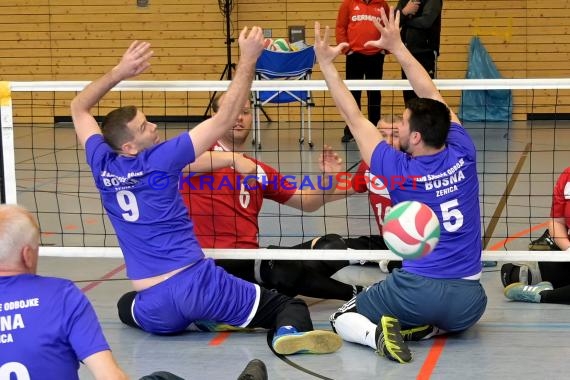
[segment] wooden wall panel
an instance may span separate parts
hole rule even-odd
[[[194,0],[151,0],[148,8],[138,8],[134,0],[1,0],[0,5],[0,80],[92,80],[116,63],[123,51],[134,38],[152,41],[155,54],[150,71],[137,78],[143,80],[219,80],[227,62],[225,20],[217,3]],[[464,78],[467,66],[469,44],[472,36],[479,36],[505,78],[568,77],[570,72],[570,0],[444,0],[442,46],[438,69],[440,78]],[[231,15],[231,37],[236,38],[242,26],[255,24],[271,29],[273,38],[287,37],[288,25],[305,25],[308,42],[312,44],[312,29],[314,21],[334,27],[340,0],[287,0],[279,1],[253,0],[234,0]],[[173,113],[183,113],[190,110],[197,113],[207,105],[210,94],[204,93],[192,97],[193,106],[181,105],[185,100],[183,95],[173,95]],[[527,113],[535,112],[526,96],[517,94],[515,101],[515,119],[524,119]],[[399,65],[389,55],[385,65],[385,79],[396,79],[400,77]],[[383,106],[390,109],[402,106],[400,96],[384,95]],[[319,111],[317,106],[314,113],[322,118],[339,119],[331,110]],[[238,60],[237,41],[232,46],[232,64]],[[66,112],[66,104],[55,107],[52,113]],[[295,119],[298,113],[294,107],[284,113]],[[452,96],[450,105],[457,108],[460,96]],[[344,72],[344,56],[338,59],[338,69]],[[16,116],[23,116],[31,111],[19,109]],[[570,100],[561,98],[557,103],[568,104]],[[317,67],[314,78],[321,78]],[[551,107],[542,105],[539,110],[555,107]],[[397,0],[389,0],[393,6]],[[550,98],[548,94],[541,103]],[[329,98],[325,104],[332,104]]]

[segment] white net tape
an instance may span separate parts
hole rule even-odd
[[[206,256],[218,259],[249,259],[272,260],[354,260],[377,261],[385,259],[394,260],[402,260],[398,256],[389,251],[383,250],[315,250],[293,249],[204,249]],[[548,251],[483,251],[483,260],[492,261],[569,261],[564,252]],[[78,247],[40,247],[40,255],[47,256],[78,258],[92,257],[111,258],[123,258],[120,248]]]

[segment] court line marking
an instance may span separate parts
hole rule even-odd
[[[432,373],[435,368],[440,357],[443,351],[447,338],[446,336],[439,336],[434,338],[434,342],[428,353],[428,354],[417,376],[417,380],[426,380],[430,379]]]
[[[85,286],[81,288],[81,292],[85,293],[91,290],[102,283],[106,280],[110,279],[118,273],[125,269],[125,264],[121,264],[121,265],[105,274],[97,280],[91,282]]]
[[[487,250],[491,251],[495,251],[498,250],[510,242],[528,234],[529,233],[534,231],[545,227],[548,226],[549,222],[547,221],[540,224],[534,226],[530,228],[520,231],[515,234],[504,239],[496,243],[491,247]]]
[[[445,339],[437,345],[434,343],[428,354],[417,377],[417,379],[425,380],[429,379],[443,351],[445,344]],[[501,248],[506,244],[521,237],[526,235],[531,232],[544,227],[549,223],[548,221],[523,230],[518,232],[513,235],[506,238],[496,243],[487,250],[491,251],[495,251]]]
[[[228,331],[223,331],[216,334],[216,336],[207,344],[210,346],[216,346],[220,345],[226,341],[229,337],[230,336],[230,332]]]

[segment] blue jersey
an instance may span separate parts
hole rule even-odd
[[[194,149],[188,133],[183,133],[177,137],[156,145],[139,153],[133,157],[119,155],[105,142],[102,135],[97,134],[90,137],[85,144],[87,162],[91,168],[97,187],[101,194],[103,205],[114,228],[126,262],[127,274],[130,279],[139,279],[157,276],[191,264],[203,258],[204,255],[195,237],[192,224],[178,189],[181,170],[195,159]]]
[[[79,362],[96,353],[110,349],[103,335],[95,313],[90,303],[80,290],[69,280],[26,274],[0,277],[0,379],[78,379]]]
[[[431,254],[416,260],[404,260],[404,268],[409,272],[434,278],[464,278],[477,275],[481,272],[481,256],[482,252],[480,222],[479,188],[476,165],[476,149],[471,139],[461,125],[452,122],[444,150],[434,155],[412,157],[389,146],[386,142],[382,142],[375,148],[371,160],[371,172],[386,179],[393,204],[409,200],[416,200],[429,206],[435,213],[440,221],[441,231],[439,243]]]

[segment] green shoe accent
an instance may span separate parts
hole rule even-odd
[[[404,341],[419,341],[423,339],[430,337],[434,334],[436,329],[431,325],[423,325],[408,329],[402,330],[400,331]]]
[[[535,285],[527,285],[521,282],[517,282],[509,285],[504,289],[504,295],[509,299],[516,301],[527,302],[540,303],[541,299],[540,292],[548,290],[553,290],[553,285],[549,282],[541,282]]]
[[[399,322],[396,318],[389,316],[382,316],[376,330],[377,352],[379,355],[384,356],[391,360],[401,363],[406,363],[412,361],[412,355],[403,339]]]

